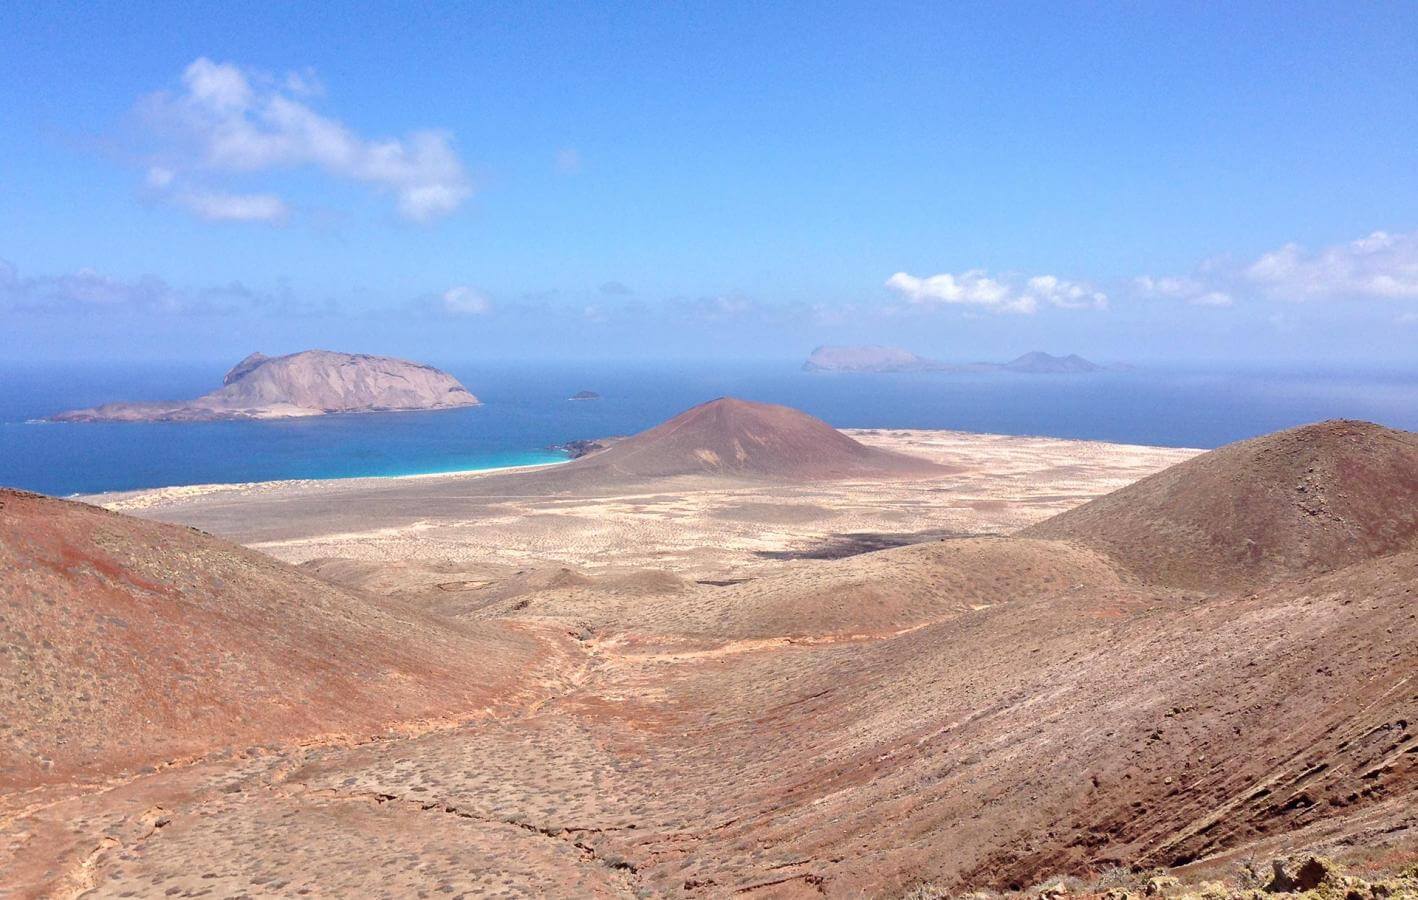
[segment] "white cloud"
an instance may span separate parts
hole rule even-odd
[[[1080,283],[1066,281],[1051,275],[1030,277],[1027,283],[1027,292],[1059,308],[1070,309],[1106,309],[1108,301],[1106,295]]]
[[[1210,260],[1200,265],[1192,276],[1140,277],[1132,282],[1139,295],[1177,299],[1199,306],[1232,307],[1237,297],[1253,297],[1295,301],[1318,300],[1386,300],[1418,298],[1418,232],[1397,235],[1377,230],[1367,236],[1311,252],[1292,242],[1240,266],[1228,260]]]
[[[428,221],[453,213],[472,193],[471,182],[447,132],[435,130],[416,131],[402,138],[364,139],[339,121],[319,113],[305,101],[324,91],[311,70],[289,74],[281,81],[252,70],[199,57],[183,72],[181,93],[161,93],[148,98],[144,106],[154,124],[180,139],[167,149],[159,169],[180,174],[254,173],[311,166],[337,178],[365,184],[393,195],[400,215],[414,221]],[[175,183],[172,173],[157,185],[150,171],[149,184],[161,188]]]
[[[284,84],[287,90],[295,96],[306,97],[321,97],[326,93],[325,86],[313,67],[308,66],[301,70],[288,72],[284,79]]]
[[[271,194],[231,194],[218,192],[184,191],[176,195],[176,201],[207,221],[260,222],[282,222],[288,215],[288,207],[278,196]]]
[[[903,272],[896,273],[887,280],[886,287],[912,304],[924,306],[947,305],[962,305],[978,307],[997,312],[1028,314],[1035,313],[1041,303],[1064,309],[1102,309],[1107,307],[1107,295],[1083,283],[1070,281],[1051,275],[1033,276],[1023,280],[1011,275],[992,277],[984,270],[974,269],[958,274],[944,273],[922,278]]]
[[[488,313],[491,309],[491,301],[485,293],[466,285],[461,285],[450,288],[441,295],[441,310],[448,314],[460,316],[481,315]]]
[[[1163,296],[1175,298],[1183,298],[1200,292],[1204,290],[1200,283],[1192,279],[1168,276],[1163,277],[1141,276],[1133,280],[1139,292],[1149,295]]]
[[[921,278],[901,271],[891,276],[885,284],[888,289],[906,298],[909,302],[919,305],[960,304],[981,306],[1002,311],[1021,313],[1034,313],[1038,304],[1033,298],[1014,296],[1004,284],[987,276],[983,270],[970,270],[958,275],[947,273]]]
[[[1418,312],[1407,312],[1396,317],[1395,322],[1401,325],[1418,325]]]
[[[1234,305],[1233,297],[1225,291],[1214,289],[1205,281],[1199,279],[1170,276],[1155,278],[1148,275],[1134,279],[1134,285],[1139,293],[1145,296],[1155,296],[1181,300],[1193,305],[1212,307],[1228,307]]]
[[[1418,297],[1418,233],[1396,234],[1376,231],[1367,236],[1347,243],[1333,245],[1312,253],[1293,243],[1263,255],[1243,271],[1244,278],[1275,297],[1298,300],[1313,298],[1366,298],[1385,299]]]

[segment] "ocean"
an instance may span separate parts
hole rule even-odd
[[[58,495],[202,483],[416,474],[552,462],[566,458],[551,447],[569,440],[635,433],[698,403],[726,395],[799,407],[839,427],[951,429],[1205,448],[1303,423],[1337,417],[1366,419],[1418,431],[1418,371],[1140,369],[1065,376],[1030,376],[1005,373],[862,375],[803,373],[796,360],[778,363],[584,364],[517,363],[441,364],[483,400],[482,407],[434,412],[347,415],[267,422],[46,424],[35,421],[62,410],[118,400],[140,401],[195,397],[217,385],[229,365],[0,365],[0,484]],[[598,392],[600,400],[574,401],[567,398],[581,389]]]

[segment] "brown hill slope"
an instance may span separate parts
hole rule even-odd
[[[1322,572],[1363,560],[1418,546],[1418,435],[1363,422],[1337,420],[1310,425],[1233,444],[1197,457],[1023,531],[1020,536],[1075,540],[1103,550],[1148,582],[1193,588],[1243,590],[1281,577]]]
[[[724,397],[692,408],[665,422],[570,464],[566,473],[594,471],[622,476],[653,477],[695,474],[717,474],[797,480],[861,477],[886,477],[940,474],[948,470],[928,461],[865,446],[811,415],[789,407]]]
[[[966,611],[884,640],[726,645],[719,654],[681,652],[655,644],[636,674],[648,678],[674,658],[673,676],[656,678],[663,690],[623,713],[627,721],[663,710],[681,717],[661,725],[670,738],[657,749],[674,763],[644,780],[646,802],[673,795],[697,843],[677,856],[661,853],[672,835],[638,830],[607,842],[607,854],[631,859],[653,887],[713,883],[717,894],[795,876],[833,896],[899,896],[918,879],[951,889],[1024,887],[1047,877],[1124,867],[1177,865],[1301,829],[1292,846],[1341,837],[1363,841],[1418,824],[1418,691],[1418,621],[1412,614],[1418,554],[1404,553],[1358,565],[1311,582],[1266,589],[1258,598],[1158,596],[1152,590],[1027,592],[978,612]],[[613,647],[627,666],[640,643],[622,639]]]
[[[25,879],[51,886],[62,872],[109,895],[248,891],[253,884],[323,893],[358,892],[374,871],[391,890],[586,896],[900,896],[922,880],[953,891],[984,886],[1021,888],[1049,876],[1179,864],[1274,843],[1363,845],[1418,831],[1418,550],[1388,552],[1403,541],[1373,538],[1346,553],[1301,557],[1296,570],[1222,568],[1212,591],[1178,590],[1116,576],[1124,568],[1081,542],[1083,529],[1067,544],[1013,538],[944,541],[815,564],[786,563],[781,573],[719,588],[675,583],[595,606],[596,580],[570,571],[543,577],[517,571],[528,591],[491,626],[575,630],[580,638],[558,695],[506,716],[411,739],[288,753],[271,767],[231,773],[160,771],[123,788],[39,811],[12,826]],[[1345,422],[1273,436],[1249,465],[1217,451],[1238,498],[1265,503],[1298,464],[1325,475],[1326,498],[1361,537],[1404,515],[1401,492],[1363,500],[1344,467],[1361,465],[1401,486],[1413,473],[1407,436]],[[25,557],[62,570],[44,577],[147,596],[152,582],[202,594],[189,540],[219,555],[240,552],[176,528],[153,531],[136,552],[85,512],[88,536],[70,560],[31,516],[43,545]],[[1264,540],[1282,515],[1222,521],[1230,538]],[[25,723],[81,687],[61,684],[6,718]],[[1186,480],[1146,515],[1180,516],[1194,499]],[[70,617],[45,619],[38,635],[67,648]],[[202,614],[195,636],[242,633],[215,614]],[[284,628],[293,626],[275,603],[258,610]],[[141,809],[170,817],[160,836]],[[444,647],[449,656],[483,654],[482,648]],[[1306,566],[1347,563],[1315,577]],[[153,555],[155,537],[175,548]],[[438,627],[409,613],[401,622]]]
[[[546,648],[534,633],[499,624],[453,627],[428,618],[404,604],[335,587],[262,555],[188,529],[129,518],[89,506],[0,489],[0,685],[0,786],[15,787],[103,775],[219,748],[339,731],[363,732],[401,721],[462,714],[514,697],[520,668],[535,665]]]

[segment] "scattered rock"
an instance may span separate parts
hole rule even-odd
[[[1272,880],[1264,888],[1267,892],[1274,893],[1288,892],[1292,893],[1312,890],[1327,880],[1339,875],[1333,863],[1319,856],[1307,855],[1290,859],[1277,859],[1272,862],[1273,874]]]
[[[609,445],[598,440],[578,439],[559,444],[552,445],[550,449],[567,453],[571,459],[577,459],[605,449]]]

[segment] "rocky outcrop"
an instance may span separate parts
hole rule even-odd
[[[549,449],[566,453],[570,459],[578,459],[607,448],[612,440],[575,439],[561,444],[554,444]]]
[[[198,421],[300,417],[339,413],[444,409],[477,405],[480,401],[452,376],[433,367],[394,358],[314,350],[273,358],[254,352],[227,372],[221,388],[190,401],[167,403],[116,403],[61,413],[53,417],[53,421]]]

